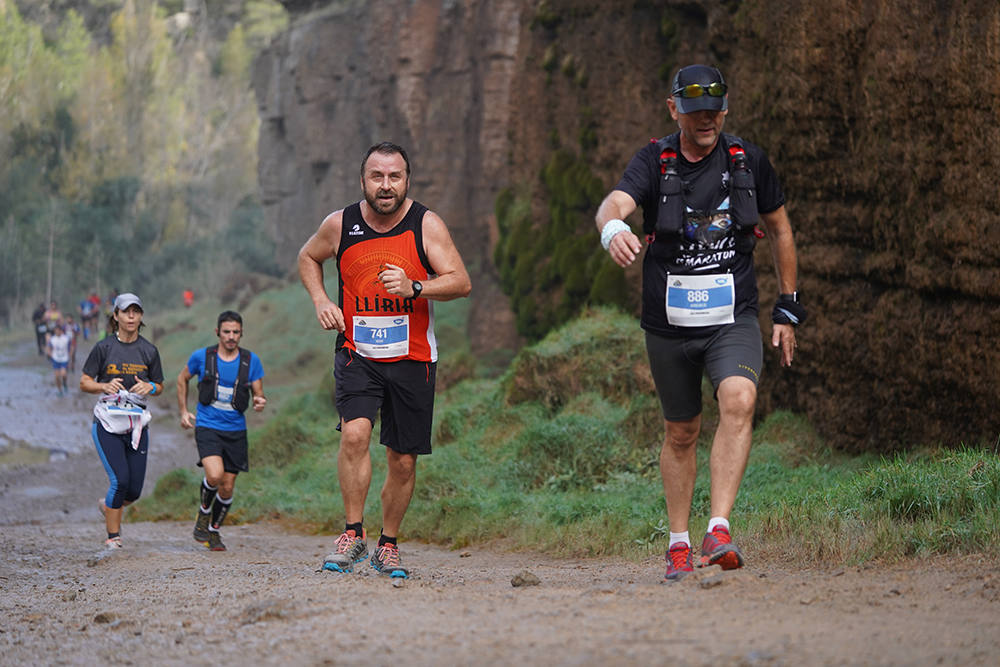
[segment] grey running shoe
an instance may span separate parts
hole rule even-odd
[[[391,578],[408,578],[408,570],[401,566],[397,545],[388,543],[376,548],[371,558],[371,567],[379,574],[388,576]]]
[[[123,548],[122,540],[120,536],[110,538],[106,539],[105,544],[105,549],[119,549]]]
[[[215,531],[209,531],[209,537],[205,544],[208,549],[212,551],[227,551],[226,547],[221,540],[221,536],[219,532]]]
[[[211,513],[204,513],[199,510],[193,533],[194,540],[204,543],[209,541],[210,537],[209,524],[210,523]]]
[[[369,555],[364,530],[360,539],[353,530],[348,530],[338,537],[336,550],[325,558],[322,569],[342,573],[352,572],[355,564],[365,559]]]

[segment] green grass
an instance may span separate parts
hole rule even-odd
[[[498,540],[511,549],[533,549],[559,555],[614,555],[640,559],[664,551],[668,531],[658,462],[663,423],[646,364],[642,335],[634,319],[608,308],[590,311],[517,355],[501,377],[491,377],[470,366],[437,397],[433,455],[420,460],[414,497],[403,526],[403,537],[459,547]],[[732,518],[734,530],[749,553],[836,564],[928,554],[993,551],[1000,546],[1000,462],[986,448],[960,447],[884,459],[840,454],[823,442],[803,417],[778,411],[757,426],[750,460]],[[277,350],[265,335],[258,346],[265,363],[278,378],[291,375],[282,363],[300,364],[294,387],[311,386],[304,393],[288,391],[280,408],[250,432],[252,473],[241,476],[232,521],[241,522],[280,517],[309,530],[336,534],[343,526],[343,507],[337,487],[336,455],[339,439],[328,364],[317,341],[325,336],[313,324],[311,304],[281,305],[297,296],[291,288],[264,295],[247,309],[255,329],[268,329],[263,313],[300,324],[301,332],[272,334],[299,348]],[[135,519],[189,519],[200,476],[186,469],[162,477],[152,495],[136,504]],[[706,386],[703,433],[698,446],[699,470],[692,507],[692,536],[704,530],[709,510],[708,449],[718,412]],[[442,346],[442,368],[451,361],[469,365],[470,354],[461,334],[465,310],[441,308],[438,327],[452,340]],[[373,479],[364,514],[370,532],[379,529],[379,492],[385,476],[384,447],[372,444]],[[166,334],[161,349],[185,349],[190,339],[176,345]]]

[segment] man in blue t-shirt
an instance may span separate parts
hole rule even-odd
[[[267,402],[263,392],[263,368],[258,356],[239,346],[243,331],[242,317],[237,313],[229,310],[220,313],[215,331],[219,341],[218,345],[194,351],[177,377],[177,395],[182,428],[193,428],[200,459],[198,465],[204,468],[205,473],[200,493],[200,507],[193,534],[195,539],[214,551],[226,551],[219,530],[231,506],[237,473],[248,471],[248,445],[244,412],[251,404],[255,411],[262,411]],[[187,410],[188,381],[195,376],[199,378],[197,417]]]

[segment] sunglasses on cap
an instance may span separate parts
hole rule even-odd
[[[701,84],[689,84],[673,91],[672,95],[684,98],[696,98],[704,95],[708,95],[712,97],[723,97],[727,91],[727,85],[720,82],[714,82],[706,86]]]

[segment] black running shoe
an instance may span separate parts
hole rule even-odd
[[[204,513],[199,510],[195,526],[193,532],[193,536],[194,540],[203,543],[208,542],[210,538],[209,524],[210,524],[211,513]]]
[[[205,542],[205,546],[212,551],[227,551],[226,547],[222,542],[220,533],[216,531],[209,531],[209,539]]]

